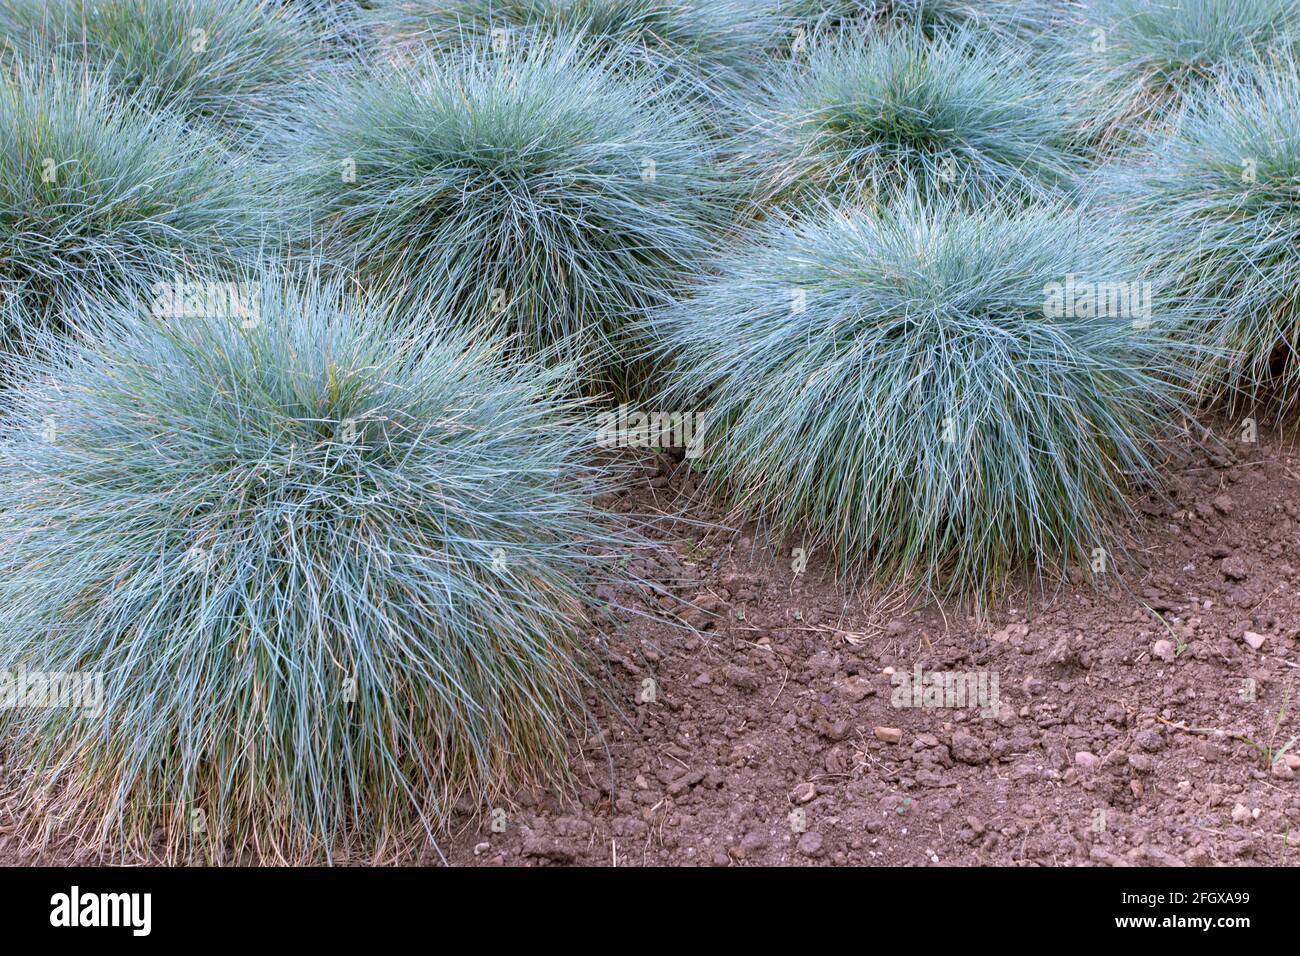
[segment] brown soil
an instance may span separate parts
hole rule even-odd
[[[707,865],[840,864],[875,865],[1296,865],[1300,860],[1300,754],[1295,746],[1274,763],[1245,738],[1277,753],[1300,729],[1300,572],[1300,470],[1291,447],[1266,438],[1249,445],[1225,425],[1220,449],[1194,452],[1163,496],[1143,498],[1132,550],[1137,568],[1069,586],[1027,616],[1023,599],[1005,602],[981,622],[955,604],[916,609],[845,592],[811,557],[805,574],[794,573],[791,542],[775,553],[752,532],[677,525],[665,555],[636,568],[688,604],[677,626],[628,615],[607,637],[622,718],[595,700],[606,742],[593,733],[576,754],[585,779],[577,801],[524,793],[495,813],[468,814],[450,849],[454,864]],[[914,670],[997,673],[1000,704],[995,716],[957,707],[894,707],[891,673]],[[695,499],[688,469],[666,458],[624,505],[638,512],[682,510],[696,521],[724,522],[725,516]],[[641,601],[662,616],[684,608],[646,590]]]
[[[1027,615],[1023,598],[1004,602],[981,622],[955,603],[918,608],[837,587],[813,553],[803,574],[794,572],[790,541],[777,553],[750,529],[728,530],[723,513],[697,497],[688,470],[665,456],[620,506],[635,513],[682,512],[691,522],[660,522],[663,553],[637,560],[634,570],[668,591],[604,595],[623,605],[638,603],[661,620],[620,612],[621,624],[605,633],[616,706],[592,699],[600,731],[574,747],[582,783],[576,798],[520,792],[509,805],[464,813],[447,848],[452,864],[707,865],[838,864],[879,865],[1295,865],[1300,859],[1300,745],[1269,765],[1269,758],[1300,732],[1300,644],[1299,467],[1292,446],[1268,439],[1245,445],[1224,425],[1224,449],[1195,454],[1170,483],[1169,496],[1143,498],[1132,550],[1139,567],[1069,586]],[[999,705],[991,716],[963,707],[894,707],[891,673],[911,672],[997,673]],[[19,855],[0,813],[0,864],[66,863],[73,859]]]

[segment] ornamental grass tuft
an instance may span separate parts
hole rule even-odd
[[[599,60],[569,44],[496,57],[478,50],[439,61],[427,60],[384,76],[368,76],[337,90],[306,114],[288,155],[333,257],[364,286],[414,317],[425,313],[490,336],[505,335],[517,353],[579,364],[593,390],[630,388],[641,374],[628,366],[630,321],[647,309],[667,303],[700,269],[728,215],[726,189],[711,152],[670,87],[652,86],[606,71]]]
[[[331,57],[324,26],[308,10],[274,0],[0,0],[0,46],[31,62],[56,57],[106,74],[115,90],[136,104],[171,110],[190,119],[212,124],[241,140],[259,137],[263,128],[278,121],[311,80],[321,74]]]
[[[35,330],[59,329],[83,306],[114,296],[132,296],[183,269],[190,259],[230,264],[249,261],[271,245],[267,239],[270,202],[263,177],[246,160],[199,136],[173,116],[150,112],[118,99],[104,80],[76,70],[18,65],[0,78],[0,291],[9,318],[5,348],[21,348]]]
[[[447,334],[417,348],[405,346],[381,314],[333,289],[269,277],[253,282],[254,309],[224,312],[220,297],[200,298],[178,318],[108,314],[96,346],[68,341],[45,360],[26,360],[0,451],[0,666],[11,673],[94,675],[103,692],[95,707],[30,707],[0,711],[0,727],[32,840],[67,839],[114,854],[161,853],[173,859],[319,859],[382,853],[434,838],[457,800],[486,801],[505,786],[557,784],[565,779],[565,745],[585,723],[588,597],[623,539],[593,502],[617,476],[590,463],[594,433],[581,406],[556,397],[558,371],[504,367],[496,354]]]
[[[932,196],[957,195],[975,203],[1006,195],[1042,196],[1069,186],[1084,160],[1067,97],[1009,45],[975,43],[968,34],[929,41],[912,33],[889,32],[860,39],[848,36],[814,47],[805,62],[796,62],[774,76],[738,160],[746,178],[756,181],[760,200],[801,204],[828,196],[873,201],[910,182]]]
[[[1111,167],[1100,177],[1117,208],[1141,224],[1148,255],[1168,273],[1170,284],[1213,305],[1205,331],[1213,347],[1212,360],[1203,370],[1202,392],[1208,401],[1228,400],[1229,404],[1291,406],[1300,394],[1300,308],[1295,297],[1300,275],[1300,66],[1294,56],[1281,56],[1229,71],[1186,108],[1174,129],[1149,138],[1143,151],[1124,164]]]
[[[675,362],[675,376],[662,401],[665,407],[699,409],[706,425],[695,441],[706,484],[795,546],[826,553],[845,578],[981,599],[994,596],[1017,571],[1027,583],[1044,582],[1070,569],[1115,570],[1116,530],[1134,484],[1155,478],[1163,457],[1157,442],[1179,415],[1191,372],[1175,331],[1190,318],[1188,306],[1146,286],[1114,225],[1060,205],[969,211],[952,202],[926,206],[912,196],[880,211],[837,210],[795,225],[774,225],[750,247],[731,256],[697,294],[659,315],[655,323],[664,355]]]
[[[1136,131],[1158,127],[1175,111],[1196,98],[1221,69],[1239,66],[1272,52],[1294,51],[1300,42],[1300,0],[1093,0],[1081,7],[1076,29],[1063,32],[1061,72],[1072,72],[1082,80],[1083,100],[1092,113],[1091,126],[1094,136],[1117,143],[1127,143]]]

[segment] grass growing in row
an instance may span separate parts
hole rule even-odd
[[[522,365],[509,370],[486,348],[464,347],[451,334],[424,348],[409,349],[378,314],[329,288],[305,288],[263,277],[255,315],[191,315],[176,323],[119,313],[94,346],[68,343],[47,360],[26,362],[0,447],[0,564],[0,668],[103,674],[104,706],[99,714],[64,708],[0,710],[0,723],[34,840],[58,834],[110,852],[143,850],[161,827],[161,851],[175,859],[212,859],[254,848],[264,859],[328,857],[332,850],[392,851],[437,830],[457,798],[485,799],[502,786],[562,780],[565,743],[584,713],[584,624],[596,566],[608,563],[613,540],[592,499],[609,488],[611,473],[589,465],[593,431],[550,374]]]
[[[721,181],[709,149],[669,87],[652,86],[609,73],[593,58],[572,45],[499,57],[472,51],[463,57],[423,61],[388,75],[367,77],[335,91],[307,114],[289,158],[332,247],[364,284],[413,316],[431,310],[435,317],[508,337],[526,355],[552,354],[581,366],[593,388],[624,387],[636,376],[627,366],[630,320],[645,309],[665,304],[699,269],[726,214]]]
[[[209,122],[242,137],[257,136],[264,125],[279,119],[303,86],[320,73],[330,57],[323,24],[299,5],[259,0],[0,0],[0,44],[25,60],[45,60],[54,55],[105,73],[116,90],[137,104],[172,110],[189,118]]]
[[[760,115],[744,144],[740,161],[745,176],[755,181],[762,201],[802,203],[829,195],[870,201],[910,181],[930,195],[959,194],[974,204],[1007,194],[1042,195],[1067,185],[1083,161],[1068,101],[1009,46],[978,44],[969,34],[929,41],[911,32],[889,32],[858,40],[848,36],[815,46],[806,60],[778,73],[761,101]]]
[[[1133,319],[1098,313],[1096,302],[1066,291],[1068,283],[1141,281],[1111,226],[1060,205],[971,212],[951,202],[929,206],[911,199],[879,212],[831,211],[800,225],[772,227],[760,242],[727,258],[717,278],[657,320],[664,356],[676,364],[664,407],[703,409],[707,419],[700,460],[707,484],[796,546],[827,551],[847,578],[983,599],[996,594],[1015,571],[1040,581],[1116,552],[1113,519],[1125,512],[1131,482],[1156,478],[1165,424],[1176,418],[1190,370],[1169,329],[1185,318],[1183,305],[1156,294],[1149,322],[1136,299]],[[1061,284],[1058,314],[1053,313],[1052,283]]]
[[[1296,292],[1300,282],[1300,68],[1289,55],[1230,71],[1189,105],[1175,129],[1151,138],[1145,151],[1130,163],[1112,168],[1103,179],[1115,204],[1142,226],[1149,257],[1169,273],[1172,286],[1212,303],[1213,320],[1205,329],[1215,346],[1216,361],[1205,369],[1203,388],[1207,399],[1289,404],[1300,395],[1300,309]]]
[[[9,320],[7,347],[19,347],[34,329],[59,327],[83,303],[139,292],[157,279],[182,269],[189,258],[233,262],[250,260],[264,250],[269,201],[249,163],[196,136],[177,118],[139,108],[116,97],[107,82],[75,71],[17,67],[0,79],[0,286]]]

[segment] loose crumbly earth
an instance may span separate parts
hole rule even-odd
[[[590,700],[597,720],[588,739],[574,745],[581,785],[575,797],[524,792],[495,808],[464,808],[445,850],[456,865],[1228,865],[1300,864],[1300,744],[1285,749],[1300,727],[1300,463],[1293,443],[1261,433],[1256,443],[1242,442],[1240,426],[1220,423],[1212,450],[1192,449],[1165,491],[1139,499],[1131,567],[1122,580],[1109,568],[1096,588],[1085,576],[1027,611],[1023,598],[1004,601],[980,620],[956,603],[918,608],[837,586],[813,552],[801,574],[789,540],[776,550],[697,495],[689,467],[664,455],[618,506],[627,512],[680,514],[689,520],[659,522],[663,553],[636,559],[634,570],[663,589],[601,596],[628,608],[618,626],[596,636],[609,663],[614,701]],[[988,717],[977,708],[895,706],[893,673],[996,673],[999,705]],[[13,821],[0,811],[0,864],[72,862],[56,855],[24,856],[7,834]]]

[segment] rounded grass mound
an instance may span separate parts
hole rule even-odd
[[[584,714],[583,627],[594,567],[610,560],[611,532],[592,502],[611,474],[586,465],[594,434],[571,402],[554,398],[552,376],[524,367],[504,371],[494,355],[447,337],[423,349],[400,348],[390,328],[336,292],[264,281],[255,321],[232,321],[218,309],[164,324],[125,314],[98,347],[70,345],[49,361],[30,363],[0,451],[0,663],[9,673],[92,675],[103,693],[97,704],[0,711],[27,806],[45,808],[31,820],[101,849],[142,850],[158,826],[171,857],[212,859],[254,847],[263,858],[306,859],[338,850],[377,851],[436,831],[457,798],[486,799],[498,786],[554,783],[562,778],[565,739]]]
[[[20,68],[0,79],[0,290],[13,317],[6,344],[16,348],[32,328],[61,327],[80,305],[109,296],[139,294],[154,282],[184,270],[189,259],[228,264],[253,258],[265,245],[268,202],[260,178],[244,160],[196,136],[178,119],[136,108],[116,98],[104,81],[72,72]]]
[[[957,195],[977,204],[1004,195],[1040,196],[1069,185],[1082,159],[1066,98],[1008,45],[975,43],[966,35],[928,42],[914,34],[893,32],[858,40],[847,38],[814,47],[805,64],[795,63],[773,82],[738,160],[746,176],[757,182],[760,199],[800,205],[824,196],[874,200],[909,182],[933,196]]]
[[[1300,307],[1295,296],[1300,277],[1300,67],[1294,58],[1283,57],[1232,71],[1187,108],[1175,130],[1153,138],[1137,161],[1117,167],[1104,180],[1116,205],[1142,224],[1152,258],[1170,273],[1171,285],[1213,304],[1213,319],[1205,326],[1214,346],[1214,362],[1206,366],[1203,387],[1207,399],[1287,405],[1300,396]]]
[[[571,46],[504,57],[470,55],[367,79],[339,90],[309,114],[291,151],[314,215],[327,234],[329,248],[362,283],[412,315],[422,310],[485,334],[508,334],[516,351],[578,363],[595,387],[625,387],[638,374],[627,366],[629,318],[667,302],[698,269],[726,215],[722,183],[708,148],[671,92],[612,75]]]
[[[970,30],[1001,40],[1031,41],[1041,37],[1060,19],[1061,11],[1053,7],[1051,0],[778,0],[775,10],[808,40],[845,31],[900,29],[915,31],[928,38]],[[797,54],[803,47],[799,44],[791,51]]]
[[[1064,33],[1068,62],[1061,67],[1084,76],[1085,100],[1093,115],[1092,124],[1095,135],[1115,141],[1129,138],[1134,128],[1151,127],[1163,122],[1170,111],[1195,98],[1219,70],[1247,63],[1270,52],[1294,50],[1300,42],[1300,0],[1093,0],[1081,7],[1078,29]]]
[[[241,136],[256,136],[263,125],[279,119],[306,82],[319,74],[330,53],[321,28],[307,10],[271,0],[0,0],[0,44],[34,62],[56,55],[107,74],[118,93],[140,104],[173,110],[191,119],[210,122]]]
[[[1188,372],[1168,333],[1185,307],[1149,297],[1108,225],[1058,205],[970,213],[951,203],[928,208],[912,199],[873,215],[860,210],[827,212],[815,221],[773,228],[761,242],[731,258],[700,293],[657,317],[663,351],[676,360],[673,382],[661,401],[665,407],[699,410],[706,424],[695,437],[706,482],[794,546],[828,553],[845,577],[983,599],[997,593],[1015,570],[1038,582],[1070,568],[1114,570],[1113,518],[1126,511],[1130,483],[1152,477],[1161,458],[1154,445],[1179,408]]]
[[[404,51],[430,49],[448,54],[489,40],[498,53],[542,41],[576,42],[614,64],[665,74],[693,94],[711,100],[720,91],[737,90],[762,73],[762,55],[778,27],[779,20],[767,13],[761,0],[413,0],[384,0],[368,15],[382,42]]]

